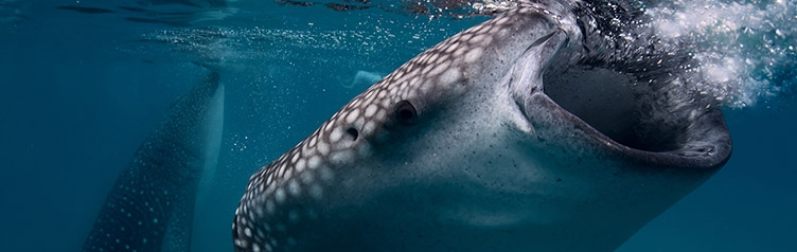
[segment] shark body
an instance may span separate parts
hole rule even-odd
[[[590,13],[597,9],[577,1],[539,1],[522,3],[506,13],[449,38],[406,63],[348,103],[307,138],[272,163],[253,173],[233,220],[233,241],[237,251],[612,251],[645,224],[692,191],[724,165],[731,153],[731,141],[721,113],[712,100],[693,93],[680,54],[633,50],[616,40],[619,33],[608,34],[610,22],[590,19],[609,12]],[[608,28],[599,34],[596,27]]]
[[[117,179],[102,208],[87,239],[84,244],[83,251],[190,251],[191,233],[193,222],[194,206],[200,181],[214,173],[219,151],[224,114],[224,88],[219,82],[218,73],[212,72],[202,83],[195,87],[175,103],[170,115],[153,134],[149,136],[136,152],[132,160]]]

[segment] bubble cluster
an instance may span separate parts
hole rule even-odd
[[[694,58],[699,64],[695,69],[696,78],[703,80],[701,91],[714,97],[728,107],[737,108],[756,105],[777,97],[793,89],[797,81],[793,70],[797,65],[797,15],[797,2],[784,0],[772,1],[684,1],[680,0],[647,8],[646,13],[652,17],[657,36],[667,43],[688,43]]]

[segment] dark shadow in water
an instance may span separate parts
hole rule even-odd
[[[60,5],[55,8],[61,10],[71,11],[84,14],[108,14],[115,13],[119,15],[124,16],[124,20],[140,23],[149,23],[162,24],[170,26],[183,27],[190,26],[192,22],[206,18],[205,13],[222,9],[228,6],[227,1],[223,0],[153,0],[149,1],[142,1],[130,2],[124,1],[111,4],[96,4],[91,7],[92,3],[84,3],[72,5]]]
[[[101,8],[90,7],[74,6],[65,5],[67,6],[59,6],[55,8],[61,10],[66,10],[75,11],[80,13],[91,14],[100,14],[113,13],[117,12],[109,9]]]

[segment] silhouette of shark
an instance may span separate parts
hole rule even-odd
[[[118,178],[106,200],[84,245],[83,251],[190,251],[191,235],[195,201],[200,181],[214,173],[219,152],[224,116],[224,86],[219,83],[219,73],[213,72],[206,77],[203,82],[194,88],[176,102],[170,115],[150,137],[139,147],[130,163]]]

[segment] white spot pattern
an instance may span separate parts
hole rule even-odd
[[[446,40],[412,59],[355,98],[335,114],[305,140],[275,161],[254,174],[249,181],[250,185],[269,185],[267,189],[245,194],[241,201],[233,226],[236,251],[275,251],[295,243],[297,238],[288,234],[297,223],[312,220],[323,214],[312,208],[297,211],[302,205],[324,200],[325,196],[334,194],[337,177],[343,177],[350,164],[370,156],[377,148],[375,144],[393,121],[394,106],[403,100],[415,105],[419,116],[423,116],[424,106],[432,106],[435,99],[443,94],[452,97],[467,92],[469,84],[468,72],[480,72],[479,65],[474,63],[495,52],[496,44],[504,40],[523,23],[511,22],[521,16],[535,15],[551,21],[536,5],[519,4],[518,8],[509,11],[502,16],[469,29]],[[258,213],[259,218],[246,220],[249,216],[243,213],[252,209],[265,209],[265,215]],[[252,224],[267,227],[263,232],[251,233]],[[255,186],[247,188],[263,188],[263,186]],[[302,213],[313,213],[306,217]]]

